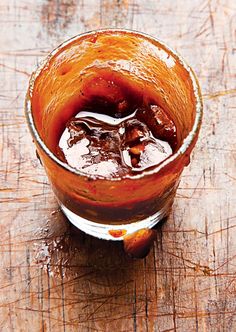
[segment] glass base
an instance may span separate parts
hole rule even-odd
[[[88,234],[97,238],[108,240],[112,240],[116,241],[119,240],[123,240],[124,235],[131,234],[141,229],[146,228],[152,228],[160,221],[169,214],[169,211],[172,205],[173,201],[171,203],[167,204],[160,210],[153,215],[140,221],[128,224],[113,225],[109,224],[102,224],[90,221],[81,217],[74,213],[62,204],[60,202],[59,204],[63,212],[72,224],[82,231]],[[109,233],[112,232],[122,230],[122,235],[118,237],[114,237]]]

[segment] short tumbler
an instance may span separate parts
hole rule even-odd
[[[26,117],[36,148],[61,209],[67,217],[76,227],[89,234],[99,238],[111,240],[122,240],[125,234],[130,234],[144,228],[150,228],[168,214],[172,206],[181,173],[190,160],[190,154],[196,142],[201,124],[202,112],[202,101],[198,82],[192,70],[180,56],[161,41],[143,33],[121,29],[102,29],[81,34],[65,42],[55,49],[43,62],[36,71],[32,74],[26,99]],[[134,87],[147,102],[159,105],[172,117],[177,129],[177,148],[172,155],[156,166],[136,174],[127,174],[121,177],[111,177],[88,175],[70,166],[58,158],[56,151],[58,140],[68,120],[75,115],[82,106],[83,100],[81,92],[86,84],[97,75],[101,76],[106,72],[111,73],[115,79],[123,80],[129,89]]]

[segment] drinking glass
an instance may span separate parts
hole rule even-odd
[[[202,102],[200,90],[196,77],[192,70],[180,56],[161,41],[144,33],[121,29],[104,29],[89,32],[76,36],[60,45],[48,56],[31,76],[28,92],[26,98],[26,117],[38,153],[59,204],[63,212],[74,225],[83,231],[96,237],[109,240],[122,240],[126,234],[131,234],[143,228],[151,228],[163,218],[169,214],[183,168],[189,164],[190,154],[197,140],[202,118]],[[173,154],[159,164],[136,174],[129,174],[119,177],[107,177],[99,175],[89,175],[72,167],[60,159],[56,152],[58,141],[69,119],[74,116],[83,108],[83,104],[86,97],[83,92],[96,77],[104,77],[108,74],[112,76],[114,81],[118,80],[144,99],[147,104],[156,104],[163,108],[175,123],[177,130],[177,147]]]

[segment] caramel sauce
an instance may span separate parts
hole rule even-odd
[[[87,90],[82,92],[86,97],[86,102],[76,115],[68,120],[60,137],[57,147],[57,155],[62,160],[78,170],[90,175],[97,175],[107,177],[121,177],[127,174],[131,174],[142,171],[159,164],[171,155],[175,149],[177,144],[176,135],[176,128],[174,123],[160,106],[154,105],[146,105],[140,96],[136,97],[135,93],[113,81],[99,77],[96,81],[93,79]]]
[[[149,252],[152,246],[156,236],[156,230],[145,228],[131,234],[127,234],[124,238],[124,249],[126,253],[130,256],[134,258],[144,258]]]
[[[128,232],[125,230],[119,229],[121,230],[110,230],[108,231],[111,236],[115,238],[118,238],[123,236]]]

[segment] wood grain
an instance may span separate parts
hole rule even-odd
[[[236,119],[236,60],[236,5],[234,0],[181,0],[177,1],[109,0],[91,1],[75,0],[29,0],[25,1],[1,0],[0,5],[0,73],[1,158],[0,217],[0,331],[64,331],[157,331],[196,331],[227,332],[236,331]],[[152,251],[145,260],[132,260],[124,255],[121,244],[100,241],[85,235],[72,227],[64,218],[58,208],[44,172],[37,159],[30,135],[25,122],[23,104],[30,73],[43,56],[65,39],[84,31],[96,28],[111,26],[132,28],[154,35],[165,41],[184,56],[198,75],[204,96],[204,119],[200,138],[192,156],[191,164],[185,169],[170,218],[158,228],[158,238]]]

